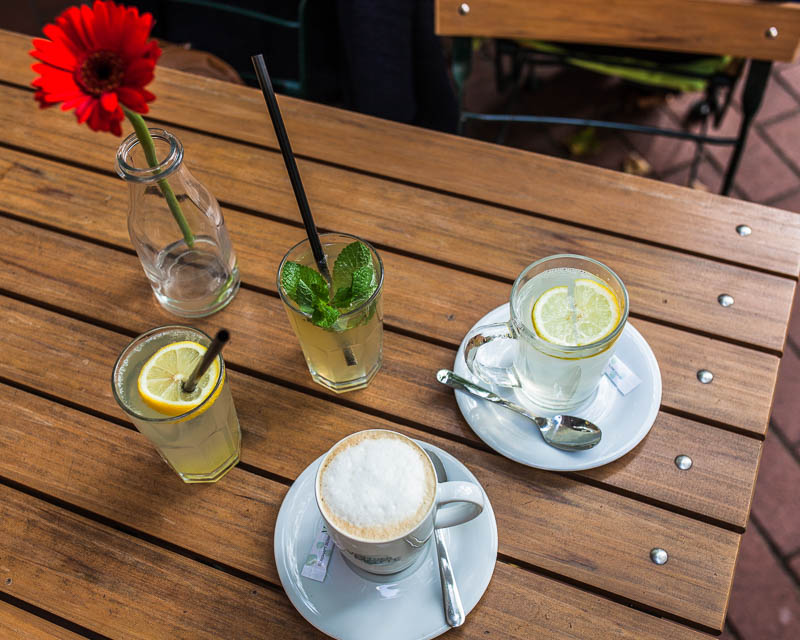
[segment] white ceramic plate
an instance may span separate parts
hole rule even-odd
[[[455,392],[459,408],[471,428],[485,443],[504,456],[528,466],[555,471],[575,471],[597,467],[616,460],[630,451],[647,435],[657,415],[660,405],[662,388],[659,367],[652,350],[638,331],[628,322],[619,339],[615,353],[642,381],[638,387],[624,396],[616,389],[607,377],[603,376],[595,397],[567,413],[587,419],[601,428],[603,434],[601,443],[589,450],[572,452],[561,451],[546,444],[537,429],[527,419],[500,406],[459,391]],[[494,385],[491,390],[503,397],[532,409],[542,416],[552,416],[558,412],[535,408],[521,392]],[[509,321],[509,304],[507,303],[490,312],[476,323],[475,327]],[[457,353],[454,372],[483,386],[489,386],[469,373],[463,358],[463,341]],[[499,341],[498,348],[508,345],[511,341]]]
[[[276,523],[274,550],[279,576],[288,596],[301,615],[320,631],[340,640],[425,640],[436,637],[449,629],[444,617],[438,566],[432,539],[422,557],[411,568],[392,576],[374,576],[352,569],[334,547],[326,578],[322,583],[301,576],[302,565],[323,522],[315,501],[314,483],[321,456],[300,474],[289,490],[281,506]],[[485,506],[482,514],[468,523],[443,530],[465,610],[469,614],[486,590],[494,570],[498,543],[495,517],[490,503],[484,491]],[[451,455],[432,445],[418,441],[421,446],[437,452],[450,480],[465,480],[480,485],[470,471]]]

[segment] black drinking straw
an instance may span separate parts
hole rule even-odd
[[[262,53],[251,57],[251,58],[271,119],[280,148],[307,234],[314,258],[320,272],[327,281],[332,282],[327,262],[303,186],[274,91]]]
[[[332,288],[332,278],[300,176],[289,140],[266,65],[262,54],[250,56],[262,91],[280,148],[307,234],[314,258],[320,273]],[[356,365],[357,361],[353,352],[349,346],[343,345],[343,353],[348,366]]]
[[[230,338],[229,330],[224,329],[220,329],[209,346],[203,358],[186,380],[182,382],[181,388],[184,393],[192,393],[195,389],[197,380],[201,378],[214,360],[219,354],[224,346]]]

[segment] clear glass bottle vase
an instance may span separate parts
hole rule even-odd
[[[222,309],[233,299],[240,285],[240,277],[236,259],[217,200],[190,172],[183,161],[183,146],[175,136],[163,129],[151,128],[157,165],[150,167],[136,134],[131,134],[119,146],[116,157],[116,172],[130,185],[130,206],[128,214],[128,229],[131,240],[157,299],[164,308],[179,316],[190,318],[206,316]]]

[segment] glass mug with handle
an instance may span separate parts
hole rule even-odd
[[[508,322],[481,326],[473,329],[465,339],[464,357],[468,368],[473,375],[489,384],[517,388],[534,404],[546,410],[562,411],[578,406],[592,397],[611,358],[627,320],[629,307],[628,293],[620,278],[610,268],[593,259],[573,254],[561,254],[544,258],[529,265],[517,278],[513,285],[510,298],[510,318]],[[478,356],[483,346],[495,340],[514,340],[516,349],[511,366],[495,366],[481,361]]]

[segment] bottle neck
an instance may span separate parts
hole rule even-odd
[[[156,166],[149,166],[142,144],[134,132],[122,142],[117,151],[115,166],[117,172],[124,180],[135,183],[153,183],[174,173],[182,166],[183,156],[183,146],[177,138],[166,130],[158,128],[148,128],[154,145],[157,162]]]

